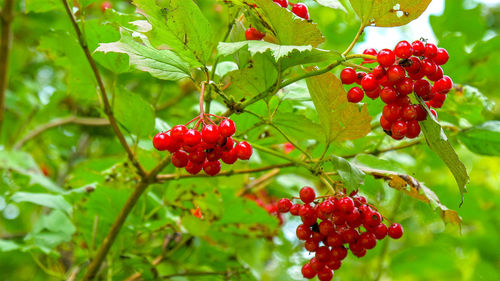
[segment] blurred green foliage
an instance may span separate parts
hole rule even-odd
[[[16,1],[5,118],[0,139],[0,280],[79,280],[138,179],[109,126],[86,126],[73,121],[28,137],[46,124],[69,116],[104,118],[93,74],[60,1],[50,0]],[[500,138],[499,84],[500,70],[500,6],[488,6],[465,0],[446,0],[444,14],[431,16],[429,20],[440,46],[450,51],[450,61],[443,69],[458,85],[438,114],[451,143],[469,171],[470,181],[464,203],[459,209],[460,197],[452,173],[424,141],[419,145],[374,156],[362,153],[398,145],[377,128],[364,138],[334,143],[327,152],[332,155],[357,155],[348,162],[340,157],[327,168],[344,172],[340,177],[349,188],[364,179],[350,163],[410,174],[433,190],[443,204],[457,211],[463,221],[461,226],[446,225],[432,207],[391,188],[381,180],[366,176],[359,190],[388,217],[405,227],[403,239],[383,242],[361,259],[349,255],[333,280],[500,280],[500,208],[500,166],[498,162]],[[187,272],[209,272],[222,274],[176,277],[172,280],[301,280],[300,267],[311,254],[305,252],[294,234],[300,219],[284,215],[282,224],[254,201],[240,195],[250,186],[253,198],[262,201],[294,196],[303,185],[315,185],[320,193],[327,193],[327,188],[304,168],[285,168],[263,184],[252,185],[264,173],[226,177],[182,179],[153,184],[141,198],[126,222],[111,250],[98,277],[102,280],[123,280],[140,271],[144,280],[154,280],[162,276]],[[190,25],[199,17],[194,13],[177,32],[191,30],[194,38],[190,47],[200,51],[200,55],[156,49],[162,42],[138,36],[135,31],[145,28],[143,18],[128,1],[111,1],[112,9],[101,11],[101,1],[77,1],[76,16],[84,29],[89,47],[102,73],[116,117],[134,151],[146,169],[152,169],[162,155],[153,149],[150,138],[157,132],[188,121],[198,114],[198,88],[188,79],[172,81],[162,73],[174,59],[185,59],[174,66],[181,69],[201,65],[215,57],[209,52],[224,36],[238,9],[221,1],[195,0],[211,27]],[[275,123],[300,144],[306,146],[320,138],[314,134],[318,117],[304,81],[290,85],[273,97],[250,106],[250,110],[261,116],[276,108]],[[256,95],[262,88],[247,90],[254,80],[264,89],[273,84],[275,59],[269,53],[252,55],[246,49],[234,55],[222,57],[214,77],[218,83],[237,78],[238,84],[226,92],[238,99]],[[346,2],[346,9],[331,9],[310,1],[303,1],[309,3],[311,18],[326,39],[320,49],[341,51],[346,49],[359,28],[359,19]],[[243,114],[231,116],[248,141],[280,151],[286,140],[270,126],[253,126],[261,120],[252,115]],[[129,66],[130,57],[123,52],[95,52],[99,44],[125,41],[141,43],[137,59],[144,61],[147,54],[157,61],[147,69]],[[292,47],[288,50],[298,57],[282,75],[300,74],[304,58],[321,61],[336,57],[336,53],[318,54]],[[251,162],[235,164],[235,168],[255,168],[284,162],[271,155],[256,150]],[[242,41],[246,21],[236,23],[227,41]],[[213,94],[211,113],[219,114],[226,110],[223,100]],[[382,105],[374,102],[366,106],[375,121]],[[204,78],[199,71],[180,71],[179,78],[188,75],[200,81]],[[169,37],[154,28],[169,26],[169,22],[152,28],[151,39]],[[311,147],[312,156],[319,156],[325,146],[321,143]],[[137,0],[136,5],[145,9],[155,1]],[[202,210],[203,219],[196,218],[190,212],[198,206]],[[296,129],[297,124],[315,129],[308,133]],[[162,173],[174,174],[179,172],[169,165]],[[288,156],[298,158],[301,152],[294,150]],[[269,70],[265,76],[254,69]],[[299,40],[291,35],[289,45]]]

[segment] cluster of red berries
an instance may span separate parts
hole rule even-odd
[[[310,252],[315,252],[315,256],[301,268],[304,277],[310,279],[316,276],[322,281],[330,281],[333,277],[333,272],[341,267],[342,260],[348,255],[348,248],[356,257],[363,257],[368,249],[373,249],[378,241],[388,236],[394,239],[400,238],[403,234],[403,227],[396,222],[387,227],[382,221],[384,217],[374,208],[367,204],[366,198],[354,192],[347,196],[316,197],[314,190],[310,187],[303,187],[300,191],[300,198],[304,204],[294,204],[287,198],[281,199],[278,203],[278,210],[283,213],[289,212],[295,216],[300,216],[303,223],[297,227],[296,232],[298,239],[305,241],[304,248]]]
[[[355,86],[348,91],[347,97],[350,102],[357,103],[361,101],[365,95],[372,99],[380,98],[386,104],[383,110],[380,123],[385,132],[397,140],[405,138],[416,138],[420,133],[420,127],[418,121],[426,120],[427,114],[422,106],[412,103],[408,95],[413,92],[424,100],[429,108],[441,108],[446,98],[446,94],[450,91],[453,86],[452,80],[444,74],[441,65],[445,65],[449,58],[449,54],[446,50],[435,45],[418,40],[411,43],[404,41],[399,42],[393,50],[385,49],[378,52],[374,49],[365,49],[364,54],[376,56],[376,60],[365,60],[364,63],[378,62],[378,64],[371,73],[357,72],[352,68],[343,69],[340,76],[343,84],[351,84],[356,83],[362,87]],[[433,109],[429,110],[437,117],[437,112]]]
[[[240,142],[236,142],[232,137],[236,130],[234,122],[230,119],[209,114],[205,114],[201,117],[199,116],[189,122],[185,125],[177,125],[167,132],[161,132],[155,135],[153,139],[153,146],[160,151],[169,151],[172,155],[171,161],[174,166],[178,168],[184,168],[190,174],[198,174],[202,169],[207,174],[213,176],[219,173],[221,169],[221,164],[219,160],[227,164],[234,164],[238,159],[247,160],[251,157],[253,151],[251,145],[245,141]],[[193,128],[189,130],[186,126],[196,120],[199,120]],[[207,116],[212,116],[221,120],[217,125]],[[202,123],[201,133],[198,129]],[[204,123],[206,118],[209,122],[208,124]]]
[[[290,4],[292,6],[292,10],[291,10],[295,15],[304,19],[309,20],[309,14],[308,7],[304,4],[300,3],[292,4],[287,1],[289,0],[273,0],[273,2],[282,7],[287,9]],[[246,41],[247,40],[261,40],[265,37],[265,33],[263,33],[253,27],[250,26],[245,32]]]
[[[258,205],[267,211],[269,215],[276,217],[279,221],[279,225],[282,225],[284,221],[283,220],[282,214],[279,212],[278,207],[278,201],[275,197],[270,195],[264,190],[260,190],[260,191],[250,194],[246,194],[245,197],[246,198],[256,202],[257,204]]]

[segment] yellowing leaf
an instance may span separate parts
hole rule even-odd
[[[419,17],[424,12],[432,0],[350,0],[351,5],[360,18],[363,24],[366,25],[374,24],[375,26],[384,27],[399,26],[404,25]]]
[[[327,73],[320,75],[311,77],[306,80],[310,94],[319,116],[320,123],[324,128],[326,135],[327,142],[351,140],[366,136],[370,131],[370,124],[371,118],[368,112],[365,104],[361,107],[347,101],[347,95],[340,80],[336,76],[331,73]]]

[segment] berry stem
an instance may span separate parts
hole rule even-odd
[[[363,23],[362,23],[359,30],[358,31],[355,37],[348,47],[342,54],[344,56],[345,56],[352,50],[362,34],[363,34],[365,26]]]
[[[364,71],[369,73],[373,71],[373,69],[359,65],[353,63],[347,62],[343,62],[342,65],[350,67]]]

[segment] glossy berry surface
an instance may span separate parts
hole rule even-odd
[[[292,12],[299,17],[303,18],[304,19],[309,20],[309,16],[308,7],[304,4],[300,3],[296,3],[292,8]]]
[[[266,36],[264,35],[266,34],[262,33],[253,27],[249,27],[245,32],[245,36],[246,40],[261,40]]]

